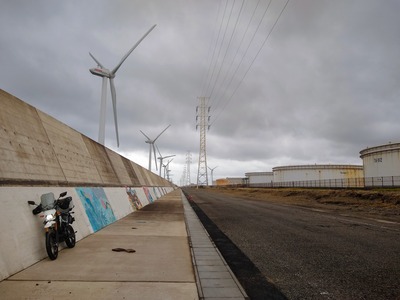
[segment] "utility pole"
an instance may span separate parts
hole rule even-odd
[[[211,108],[206,105],[206,97],[198,97],[200,102],[196,109],[196,114],[197,112],[196,119],[197,123],[196,124],[196,131],[199,126],[200,132],[200,146],[198,167],[197,184],[197,189],[201,185],[208,185],[207,165],[206,150],[206,132],[210,127],[209,123],[210,119],[209,113]]]
[[[207,167],[210,169],[211,173],[211,185],[213,185],[213,173],[214,169],[218,167],[219,166],[217,166],[213,168]]]
[[[185,179],[186,181],[186,165],[185,163],[182,175],[180,180],[180,184],[181,186],[185,186],[186,184]]]

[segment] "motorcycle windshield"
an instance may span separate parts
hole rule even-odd
[[[47,193],[42,195],[41,196],[41,203],[44,210],[48,209],[52,209],[54,206],[55,198],[53,193]]]

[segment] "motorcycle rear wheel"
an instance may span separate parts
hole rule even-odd
[[[50,232],[46,232],[46,250],[48,255],[51,260],[55,260],[58,256],[58,244],[56,234],[54,231],[48,231]]]
[[[65,242],[67,246],[67,247],[72,248],[75,246],[76,240],[75,232],[72,226],[70,225],[69,224],[66,228],[65,232],[66,234],[65,238]]]

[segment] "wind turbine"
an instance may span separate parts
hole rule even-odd
[[[172,125],[168,125],[158,136],[154,139],[153,140],[148,137],[144,132],[140,130],[140,131],[147,139],[145,142],[149,144],[149,171],[151,171],[151,164],[152,156],[152,152],[154,152],[154,157],[156,166],[156,170],[158,170],[157,165],[156,154],[155,147],[154,145],[156,141],[161,135],[163,133]]]
[[[177,155],[173,155],[165,156],[163,157],[160,152],[157,146],[156,147],[158,152],[160,156],[160,157],[157,158],[160,160],[160,166],[159,175],[161,178],[161,171],[163,164],[163,160],[167,158],[175,157]],[[165,174],[164,177],[165,179]]]
[[[103,146],[105,142],[105,130],[106,108],[107,79],[107,77],[110,81],[110,85],[112,100],[114,119],[117,141],[117,147],[119,147],[119,139],[117,118],[116,103],[116,92],[114,82],[114,80],[116,73],[122,64],[136,47],[140,44],[143,39],[154,29],[156,25],[153,25],[144,35],[128,52],[122,59],[117,66],[113,69],[111,71],[107,69],[89,52],[89,54],[92,58],[97,64],[97,67],[89,70],[94,75],[102,77],[102,92],[101,101],[100,116],[99,135],[98,140]]]
[[[165,177],[165,172],[167,176],[167,180],[170,181],[169,172],[170,174],[169,165],[171,161],[172,163],[173,158],[169,160],[168,160],[167,164],[163,165],[164,167],[164,179]],[[161,167],[160,168],[161,170]]]
[[[213,185],[213,173],[214,169],[218,167],[217,165],[216,167],[212,168],[208,167],[211,171],[211,185]]]

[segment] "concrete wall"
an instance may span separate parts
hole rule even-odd
[[[0,229],[0,281],[46,257],[44,234],[42,220],[31,212],[34,207],[28,205],[26,201],[31,200],[39,203],[41,194],[52,192],[57,196],[66,190],[73,199],[76,222],[72,225],[77,232],[76,236],[78,241],[83,238],[174,190],[173,184],[91,139],[0,89]]]
[[[74,186],[79,185],[108,186],[172,186],[171,183],[89,138],[55,119],[0,89],[0,185],[11,184],[55,185]]]
[[[14,187],[0,187],[0,210],[1,214],[0,223],[0,281],[26,268],[40,260],[47,257],[42,219],[37,215],[32,214],[33,207],[27,204],[28,199],[39,203],[41,194],[51,192],[57,197],[61,192],[66,191],[73,197],[74,211],[76,221],[72,224],[76,232],[76,237],[78,241],[85,237],[140,208],[145,206],[172,191],[173,187],[156,188],[136,187],[138,188],[109,187],[105,188],[97,187]],[[110,218],[104,218],[107,214]]]

